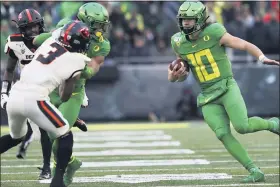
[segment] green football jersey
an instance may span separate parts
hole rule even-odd
[[[106,57],[109,54],[110,50],[110,41],[102,36],[99,37],[94,39],[93,37],[90,42],[89,48],[86,55],[90,58],[92,58],[98,56],[102,56]],[[80,78],[75,85],[74,93],[79,92],[82,90],[83,90],[86,80],[92,77],[92,74],[88,73],[87,68],[87,66],[82,73]],[[51,34],[45,33],[43,33],[36,37],[34,41],[35,45],[40,46],[47,38],[51,36]],[[65,19],[60,20],[57,25],[55,30],[52,32],[57,32],[55,31],[71,21],[71,19],[67,18],[63,18]]]
[[[219,42],[222,36],[226,33],[226,29],[220,23],[214,23],[209,25],[200,32],[198,39],[194,41],[190,41],[186,39],[185,35],[181,32],[174,34],[171,39],[171,44],[173,49],[178,56],[183,59],[187,62],[195,78],[200,85],[202,91],[210,87],[216,83],[222,80],[233,76],[231,67],[231,63],[228,58],[224,46],[220,46]]]

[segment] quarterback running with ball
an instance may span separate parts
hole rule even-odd
[[[267,58],[258,47],[246,41],[231,35],[227,32],[223,25],[216,23],[207,23],[208,15],[206,7],[200,1],[194,2],[184,2],[180,7],[177,16],[180,31],[172,36],[171,41],[172,47],[178,58],[183,60],[191,70],[196,80],[199,84],[202,90],[197,99],[197,105],[202,108],[203,117],[206,122],[226,148],[229,153],[251,173],[241,181],[245,183],[262,182],[265,180],[264,173],[257,167],[249,156],[247,152],[237,139],[232,135],[230,127],[230,121],[235,129],[239,134],[253,133],[259,131],[266,130],[279,135],[279,118],[273,118],[266,120],[259,117],[254,117],[248,118],[245,104],[239,88],[233,76],[231,65],[224,48],[227,47],[246,51],[257,58],[263,64],[279,66],[279,62]],[[168,80],[171,82],[177,82],[184,81],[189,73],[184,65],[178,69],[170,64],[168,71]]]

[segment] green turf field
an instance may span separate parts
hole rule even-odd
[[[246,184],[240,184],[239,181],[247,175],[247,171],[228,154],[221,144],[216,138],[213,132],[202,122],[193,121],[185,123],[139,124],[120,124],[102,125],[92,124],[90,127],[90,132],[85,133],[75,130],[74,135],[75,139],[74,154],[83,161],[83,166],[77,173],[74,182],[71,186],[76,187],[147,187],[153,186],[164,187],[174,186],[181,187],[199,186],[203,187],[218,186],[235,186],[239,187],[246,186],[279,186],[279,137],[274,134],[267,132],[258,132],[253,134],[241,135],[234,133],[248,150],[250,155],[266,174],[266,183]],[[16,159],[15,155],[17,148],[11,150],[1,156],[1,187],[49,187],[48,181],[37,182],[37,178],[40,171],[36,169],[42,162],[40,146],[38,142],[33,142],[29,149],[26,160],[20,160]],[[2,129],[2,135],[8,132],[7,129]]]

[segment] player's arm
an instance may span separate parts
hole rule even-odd
[[[86,79],[90,79],[92,77],[99,71],[100,67],[104,64],[105,58],[104,56],[95,56],[97,57],[92,57],[91,60],[86,66],[82,74],[82,77]]]
[[[6,104],[8,99],[8,95],[11,88],[12,83],[14,75],[15,68],[17,64],[18,59],[12,50],[6,45],[5,49],[5,53],[9,55],[8,57],[7,64],[2,80],[1,97],[1,106],[2,108],[6,108]]]
[[[75,83],[80,77],[80,73],[68,79],[59,87],[59,91],[60,97],[62,102],[64,102],[68,101],[72,94],[74,89]]]
[[[187,77],[188,73],[185,66],[182,66],[177,72],[176,70],[177,66],[176,64],[173,68],[173,70],[171,70],[171,63],[168,67],[168,80],[171,82],[180,82],[184,81]],[[177,52],[177,47],[174,41],[174,36],[172,36],[171,39],[171,45],[173,50],[177,57],[177,59],[181,59],[180,55]]]
[[[220,41],[220,45],[224,45],[224,46],[232,48],[241,50],[246,51],[250,54],[254,56],[261,62],[265,64],[272,65],[280,65],[278,61],[272,60],[267,58],[259,48],[253,44],[242,39],[231,35],[232,34],[226,33],[221,37]]]
[[[52,34],[50,33],[43,33],[37,36],[33,39],[33,45],[37,46],[38,47],[42,45],[42,43],[50,37],[51,37]]]

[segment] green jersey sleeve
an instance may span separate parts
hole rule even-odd
[[[178,57],[178,48],[180,40],[180,33],[178,33],[174,34],[171,38],[171,46],[173,50],[176,54]]]
[[[46,40],[50,37],[51,37],[52,34],[50,33],[43,33],[39,35],[34,38],[33,43],[34,45],[38,47]]]
[[[62,27],[71,21],[73,21],[69,18],[65,18],[61,20],[57,23],[57,24],[55,28],[59,28]]]
[[[219,41],[223,35],[227,32],[224,26],[218,23],[214,23],[212,24],[207,28],[205,29],[208,29],[208,32],[210,36],[211,34],[212,38],[213,38],[217,41]]]

